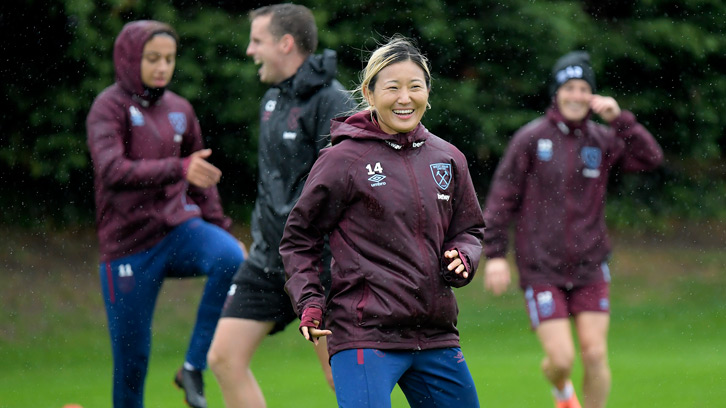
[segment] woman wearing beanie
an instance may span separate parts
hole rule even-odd
[[[545,354],[541,367],[545,376],[552,385],[556,408],[580,408],[570,379],[575,353],[571,322],[580,345],[584,369],[583,400],[585,408],[604,407],[609,393],[611,378],[607,358],[607,335],[609,324],[609,289],[610,273],[607,262],[611,249],[605,225],[604,212],[608,177],[613,170],[635,172],[655,169],[663,160],[662,150],[651,134],[637,121],[632,113],[621,109],[614,98],[595,94],[595,78],[587,52],[575,51],[560,58],[554,65],[550,82],[551,105],[544,116],[529,123],[516,132],[497,168],[485,206],[485,223],[484,251],[486,258],[484,286],[496,295],[503,294],[510,282],[510,269],[506,259],[509,225],[515,223],[515,247],[520,286],[524,293],[528,315]],[[598,115],[609,127],[591,121],[592,114]]]

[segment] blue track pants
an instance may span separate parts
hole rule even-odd
[[[391,393],[397,382],[406,397],[410,406],[418,408],[431,408],[458,407],[475,408],[479,407],[478,398],[474,383],[460,348],[449,348],[415,351],[360,349],[350,349],[335,354],[331,359],[331,363],[338,405],[343,408],[391,408]]]
[[[135,254],[108,262],[100,263],[100,277],[107,314],[114,362],[113,383],[113,397],[114,407],[121,408],[143,407],[143,391],[151,347],[151,328],[154,309],[164,279],[168,277],[192,277],[206,275],[207,281],[202,296],[185,361],[200,369],[206,368],[206,357],[232,277],[244,260],[242,251],[236,239],[221,228],[197,218],[193,218],[178,226],[154,247]]]

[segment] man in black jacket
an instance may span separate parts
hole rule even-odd
[[[208,356],[209,364],[218,379],[227,407],[265,407],[264,397],[250,369],[250,362],[257,348],[266,336],[282,330],[297,317],[290,300],[284,289],[285,277],[279,246],[287,217],[300,195],[306,177],[322,148],[329,144],[330,120],[355,108],[352,101],[336,78],[335,51],[325,50],[322,55],[314,55],[317,44],[317,29],[312,13],[306,7],[292,4],[278,4],[257,9],[250,12],[251,25],[250,42],[246,52],[259,66],[260,81],[272,85],[261,101],[260,116],[258,193],[251,223],[253,241],[248,258],[234,278]],[[326,344],[320,341],[316,350],[329,384],[333,386]],[[329,255],[321,266],[329,274]]]

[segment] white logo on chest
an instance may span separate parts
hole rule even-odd
[[[376,162],[374,166],[368,164],[365,166],[367,171],[368,180],[372,182],[371,187],[375,187],[387,185],[385,181],[382,181],[387,177],[382,174],[383,170],[380,162]]]
[[[129,109],[130,116],[132,125],[135,126],[143,126],[145,123],[144,117],[142,113],[134,106],[130,106]]]

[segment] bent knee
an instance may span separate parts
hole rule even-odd
[[[227,364],[226,359],[226,353],[225,353],[217,347],[213,343],[209,350],[207,354],[207,363],[210,369],[214,372],[218,372]]]
[[[560,352],[558,353],[554,353],[548,354],[546,361],[546,365],[548,370],[554,370],[558,372],[569,373],[574,363],[574,352]]]
[[[602,346],[598,347],[592,346],[584,348],[581,353],[583,362],[586,365],[599,365],[606,364],[607,360],[607,352],[606,347]]]
[[[241,250],[235,251],[233,248],[218,252],[209,258],[216,260],[207,266],[208,270],[206,274],[211,275],[215,275],[222,277],[226,280],[231,280],[240,268],[245,260],[244,256]]]
[[[220,251],[216,257],[222,263],[225,265],[229,273],[230,270],[232,274],[236,273],[239,268],[245,260],[245,258],[241,248],[238,246],[232,246]]]

